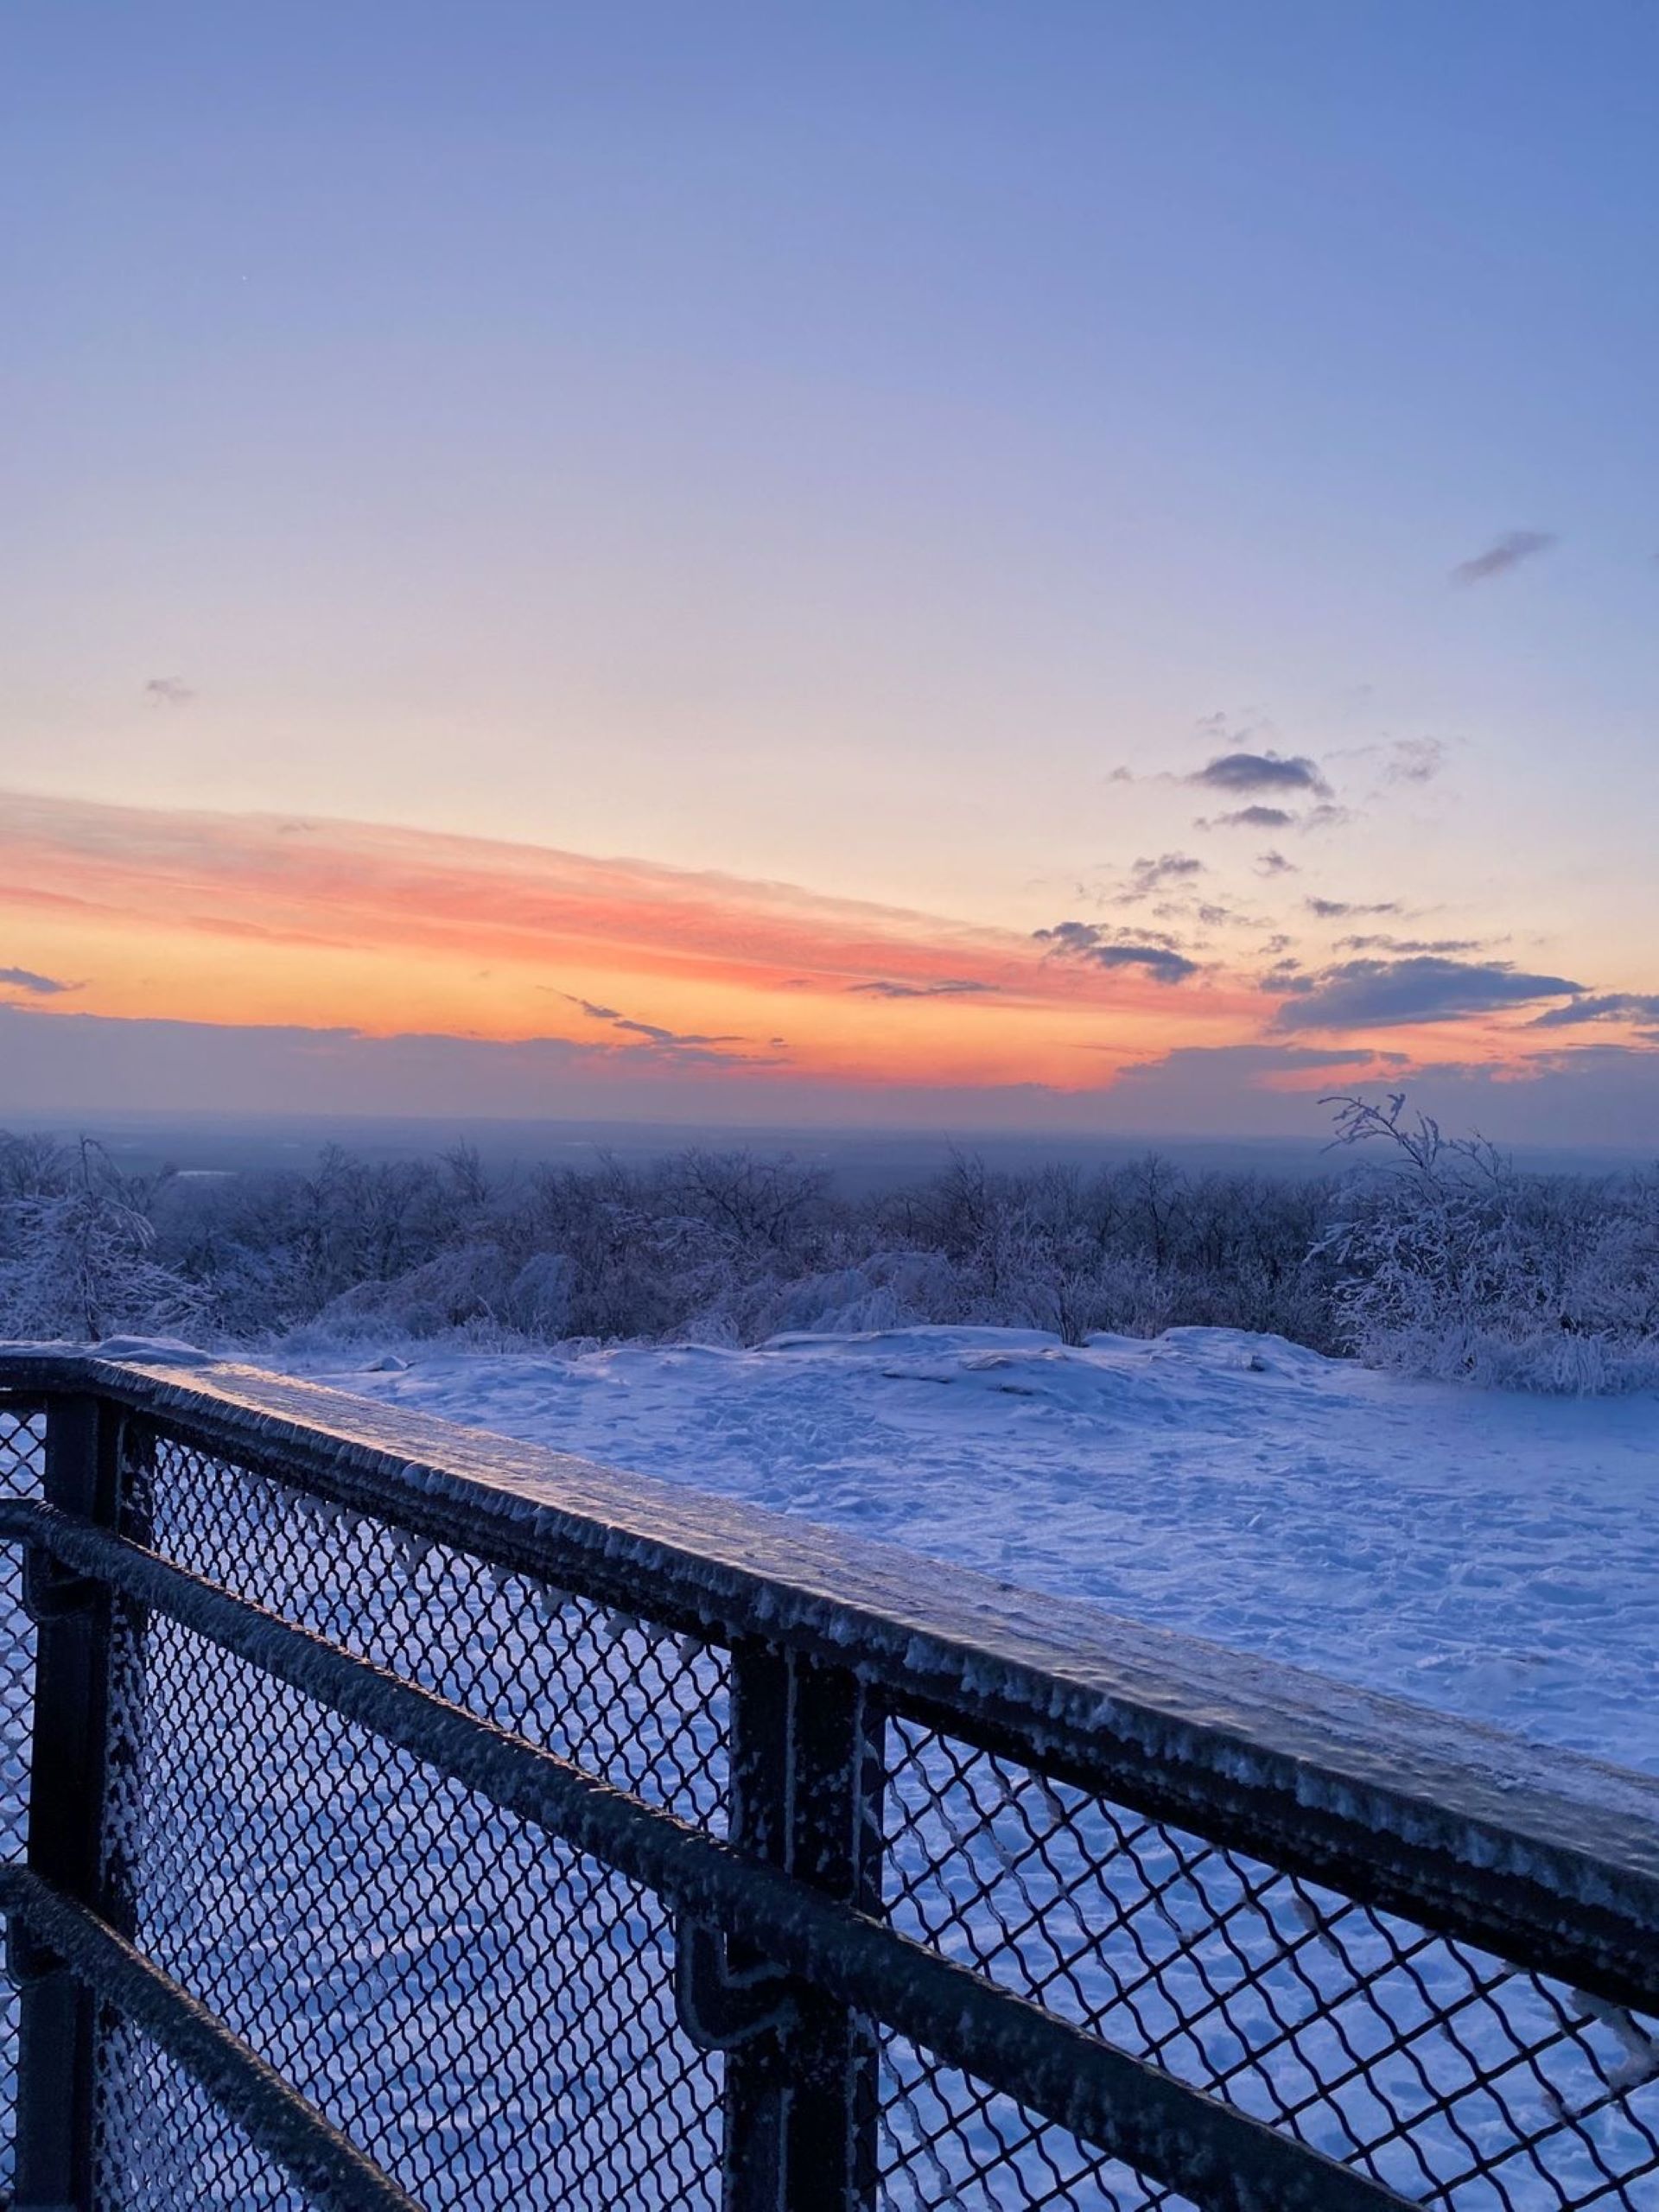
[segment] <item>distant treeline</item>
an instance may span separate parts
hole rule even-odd
[[[1191,1323],[1263,1332],[1417,1373],[1553,1390],[1641,1387],[1659,1380],[1659,1178],[1523,1174],[1481,1141],[1450,1140],[1396,1098],[1384,1107],[1338,1100],[1332,1173],[1315,1180],[1185,1171],[1156,1156],[1090,1172],[1068,1166],[1006,1173],[967,1154],[908,1190],[861,1198],[837,1193],[826,1171],[767,1154],[693,1150],[650,1163],[487,1172],[469,1147],[415,1162],[374,1163],[329,1147],[311,1172],[266,1171],[220,1179],[124,1175],[92,1141],[0,1134],[0,1334],[34,1339],[168,1334],[221,1346],[443,1338],[486,1348],[672,1338],[747,1344],[784,1331],[855,1332],[925,1322],[1033,1326],[1078,1344],[1097,1331],[1143,1335]]]

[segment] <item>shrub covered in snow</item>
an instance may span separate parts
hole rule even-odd
[[[450,1337],[479,1345],[680,1338],[742,1345],[784,1331],[848,1332],[927,1323],[1042,1328],[1078,1344],[1098,1331],[1143,1336],[1186,1324],[1261,1332],[1414,1372],[1539,1389],[1600,1390],[1659,1380],[1659,1186],[1653,1180],[1522,1176],[1486,1145],[1445,1139],[1433,1123],[1351,1100],[1337,1102],[1340,1144],[1364,1148],[1345,1174],[1298,1181],[1187,1173],[1158,1157],[1090,1173],[1063,1166],[1011,1175],[965,1154],[916,1187],[878,1198],[849,1198],[819,1170],[785,1158],[692,1150],[647,1164],[490,1174],[467,1147],[429,1160],[374,1164],[330,1147],[310,1173],[247,1173],[219,1182],[121,1179],[97,1147],[0,1137],[0,1335],[95,1337],[114,1331],[181,1332],[228,1344]]]
[[[84,1138],[73,1148],[45,1138],[0,1139],[0,1333],[28,1339],[95,1339],[124,1332],[156,1333],[189,1329],[205,1319],[212,1294],[156,1255],[156,1185],[120,1176],[100,1147]]]
[[[1427,1376],[1546,1391],[1603,1391],[1659,1385],[1659,1184],[1650,1175],[1600,1179],[1520,1174],[1504,1154],[1480,1139],[1448,1139],[1431,1117],[1408,1118],[1402,1094],[1380,1108],[1355,1097],[1335,1101],[1340,1143],[1380,1149],[1382,1164],[1344,1184],[1338,1216],[1319,1249],[1339,1265],[1332,1300],[1345,1345],[1370,1363]]]

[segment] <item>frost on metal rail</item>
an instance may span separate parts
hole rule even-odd
[[[1659,1784],[789,1521],[245,1369],[0,1352],[0,1800],[10,1988],[0,2064],[0,2205],[144,2208],[287,2206],[903,2207],[1553,2208],[1659,2204]]]

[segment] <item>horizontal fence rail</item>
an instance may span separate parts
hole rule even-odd
[[[0,2206],[54,2208],[566,2206],[855,2212],[892,2207],[1516,2208],[1659,2205],[1659,1783],[796,1522],[238,1367],[0,1350],[0,1891],[11,1998],[0,2052]]]

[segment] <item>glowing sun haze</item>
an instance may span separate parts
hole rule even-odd
[[[1314,1128],[1320,1090],[1397,1084],[1503,1133],[1644,1143],[1659,1103],[1659,547],[1652,494],[1659,288],[1630,277],[1659,264],[1659,20],[1644,12],[1254,5],[579,10],[515,3],[227,10],[165,1],[134,14],[14,10],[0,74],[0,175],[26,218],[3,238],[14,453],[0,518],[0,1113],[147,1104],[1241,1130]]]

